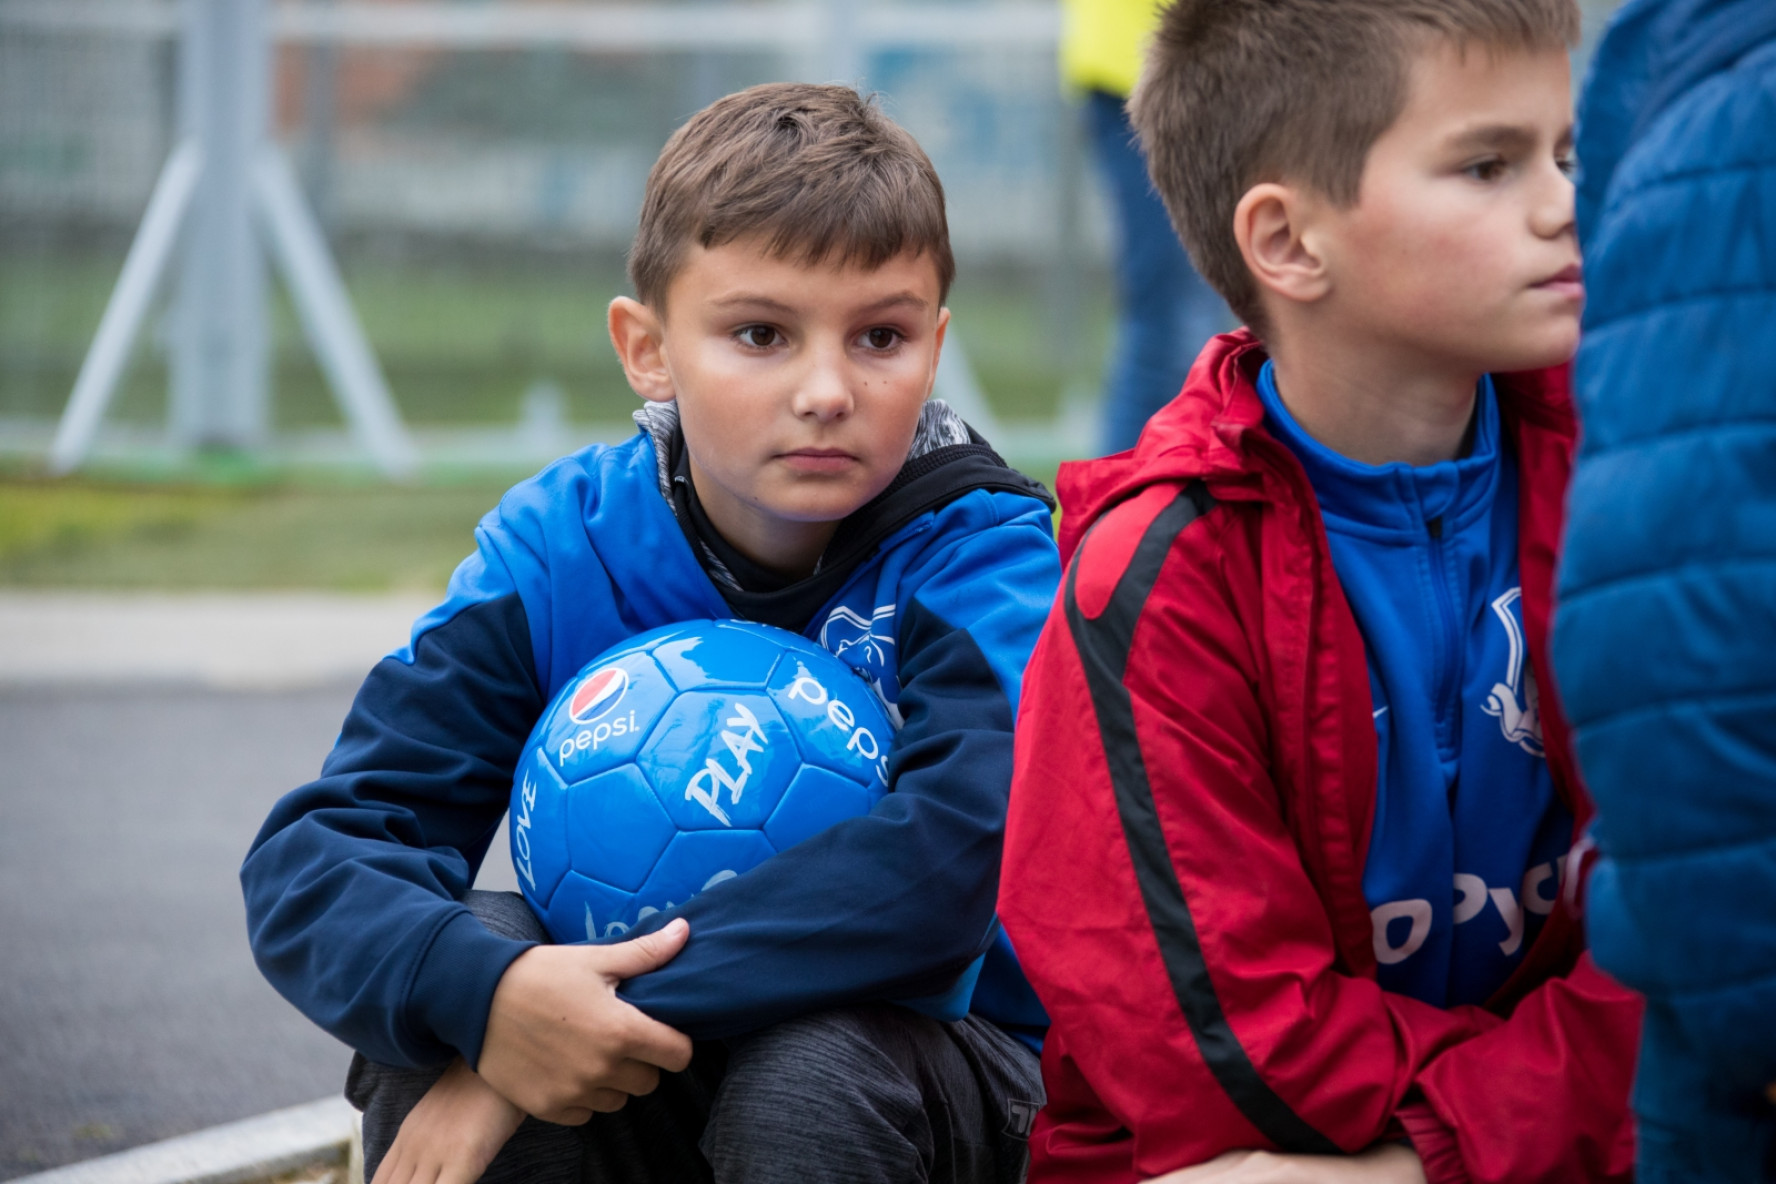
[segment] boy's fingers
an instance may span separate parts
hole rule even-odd
[[[635,1010],[631,1018],[632,1022],[626,1043],[626,1054],[628,1058],[672,1072],[680,1072],[689,1066],[692,1054],[692,1042],[688,1036]]]
[[[588,1122],[593,1114],[593,1110],[585,1106],[567,1106],[557,1109],[538,1112],[533,1116],[544,1122],[564,1126],[580,1126]]]
[[[594,947],[602,956],[602,972],[618,982],[664,966],[681,950],[688,939],[689,927],[684,919],[679,917],[660,930],[631,940],[607,946]]]
[[[392,1146],[380,1164],[373,1180],[373,1184],[414,1184],[418,1176],[418,1166],[410,1152],[410,1148],[401,1144],[397,1136],[396,1145]]]
[[[586,1099],[592,1112],[601,1113],[611,1113],[621,1110],[630,1098],[629,1094],[613,1089],[600,1089],[592,1092]]]
[[[384,1156],[372,1178],[371,1184],[395,1184],[399,1178],[398,1173],[399,1166],[398,1155],[398,1148],[392,1147]]]
[[[633,1059],[626,1059],[606,1078],[606,1085],[629,1096],[642,1096],[653,1092],[659,1084],[661,1070],[652,1064]]]

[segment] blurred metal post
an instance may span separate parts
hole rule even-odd
[[[189,141],[177,145],[161,172],[116,287],[76,379],[75,386],[52,443],[49,465],[51,473],[64,474],[76,468],[88,451],[175,246],[203,165],[197,144]]]
[[[275,249],[309,341],[355,434],[387,476],[408,477],[417,465],[416,453],[325,244],[288,167],[270,141],[271,54],[266,0],[181,0],[180,141],[159,180],[59,425],[49,458],[52,473],[69,473],[86,458],[176,243],[184,247],[171,353],[170,437],[180,446],[258,448],[268,439],[270,387],[264,251],[255,229],[255,212]]]
[[[255,168],[255,193],[265,227],[307,337],[355,436],[389,476],[406,477],[413,473],[419,460],[372,352],[352,311],[350,300],[331,257],[320,229],[305,205],[293,171],[278,149],[268,144],[261,147]]]
[[[205,169],[185,228],[184,256],[172,337],[170,425],[172,440],[180,446],[255,448],[268,436],[269,365],[263,256],[253,235],[251,173],[255,153],[269,125],[269,49],[265,26],[265,0],[186,0],[179,116],[182,136],[199,144]]]
[[[865,56],[860,45],[856,14],[856,0],[823,0],[822,9],[823,24],[821,46],[826,81],[847,84],[867,93],[866,66]]]
[[[306,178],[310,202],[317,222],[325,229],[331,223],[334,171],[336,96],[339,51],[335,41],[323,40],[305,46],[304,73],[304,117],[306,132],[302,164]],[[309,0],[312,5],[325,8],[334,6],[338,0]]]

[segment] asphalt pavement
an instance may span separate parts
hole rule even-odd
[[[252,838],[277,796],[315,774],[349,704],[359,672],[400,641],[410,605],[381,601],[324,605],[335,629],[287,628],[288,643],[243,659],[229,636],[258,635],[250,620],[289,621],[291,606],[271,600],[154,602],[155,635],[165,658],[117,662],[125,674],[80,673],[79,648],[130,609],[124,601],[82,601],[86,618],[60,601],[59,618],[39,605],[34,629],[18,599],[0,597],[0,641],[32,636],[36,662],[55,670],[53,635],[60,628],[72,676],[58,681],[20,667],[22,646],[0,644],[0,1180],[335,1094],[342,1083],[350,1052],[283,1002],[258,974],[248,949],[236,871]],[[482,886],[511,887],[502,840],[481,879]],[[224,659],[207,673],[189,667],[205,648]],[[187,630],[188,645],[166,647],[167,628]],[[110,637],[112,649],[131,650],[130,640]],[[306,679],[288,675],[292,663],[307,669]]]

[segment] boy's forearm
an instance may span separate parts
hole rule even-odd
[[[1146,1184],[1426,1184],[1426,1174],[1417,1154],[1408,1146],[1389,1142],[1352,1156],[1315,1156],[1278,1154],[1262,1151],[1234,1151],[1206,1163],[1182,1169],[1151,1180]]]
[[[321,824],[310,817],[257,846],[242,869],[250,938],[257,964],[274,987],[319,1026],[379,1063],[409,1066],[439,1063],[455,1053],[475,1059],[493,992],[506,966],[531,945],[492,934],[454,899],[469,887],[471,872],[468,861],[453,851],[408,851],[394,857],[373,847],[340,854],[341,836],[313,834]],[[403,875],[390,874],[393,863],[409,867]]]
[[[515,596],[469,606],[427,633],[415,653],[379,662],[362,686],[320,778],[286,796],[272,811],[240,870],[254,956],[272,984],[317,1024],[374,1059],[396,1065],[437,1064],[456,1052],[475,1057],[495,985],[506,966],[529,944],[496,937],[460,905],[509,801],[511,770],[541,703],[529,669],[523,611]]]

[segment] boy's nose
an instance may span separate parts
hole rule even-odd
[[[1541,187],[1531,211],[1531,229],[1543,238],[1553,238],[1572,231],[1575,225],[1575,192],[1573,181],[1556,168]]]
[[[821,358],[813,362],[798,387],[794,403],[794,410],[798,417],[811,418],[821,422],[827,422],[845,417],[852,409],[853,399],[848,378],[843,366],[831,359]]]

